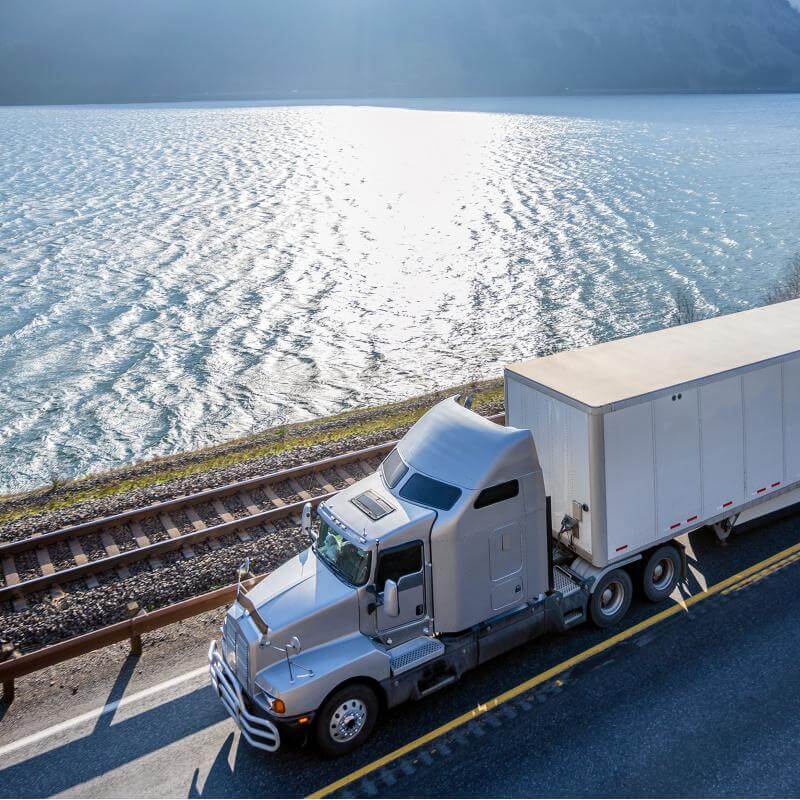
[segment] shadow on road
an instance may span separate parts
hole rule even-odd
[[[224,718],[224,711],[203,702],[199,696],[211,691],[206,686],[177,699],[112,725],[112,715],[103,715],[89,734],[27,759],[0,772],[0,783],[14,795],[22,797],[41,797],[56,794],[97,777],[186,737]]]
[[[112,714],[103,715],[89,734],[31,757],[0,772],[1,794],[22,797],[40,797],[54,795],[101,776],[203,731],[228,718],[209,686],[203,686],[180,697],[115,723]],[[299,754],[289,751],[266,763],[265,757],[245,745],[238,746],[234,770],[227,764],[235,735],[231,732],[217,754],[205,780],[202,795],[197,789],[197,770],[190,790],[190,796],[254,795],[257,786],[263,784],[273,795],[294,794],[302,791],[297,762]],[[109,698],[119,699],[132,670],[131,664],[126,664]],[[153,787],[157,796],[157,776],[153,776]],[[197,763],[205,760],[197,753]]]
[[[107,706],[117,701],[121,700],[139,662],[140,656],[131,654],[127,656],[120,671],[117,676],[106,700],[105,705]],[[108,728],[112,723],[114,712],[110,712],[99,715],[93,732],[96,733],[104,728]]]

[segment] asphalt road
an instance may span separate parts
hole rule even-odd
[[[800,631],[798,627],[800,567],[796,561],[729,594],[715,596],[617,646],[507,704],[339,790],[341,795],[452,796],[666,796],[797,795],[800,791],[800,762],[795,755],[800,725]],[[132,701],[128,684],[135,662],[124,662],[111,690],[94,698],[94,706],[122,698],[128,705],[63,729],[46,731],[51,724],[69,720],[73,710],[66,705],[53,709],[32,700],[0,719],[0,796],[176,797],[305,796],[615,633],[584,626],[565,635],[542,638],[471,673],[459,684],[418,704],[409,704],[387,715],[369,748],[336,762],[323,761],[309,749],[262,756],[241,741],[201,674]],[[691,536],[691,590],[696,592],[800,540],[800,518],[794,517],[739,534],[724,548],[706,532]],[[662,608],[638,601],[620,628],[636,623]],[[46,733],[19,748],[16,739]],[[169,663],[162,678],[176,675],[176,663]],[[195,653],[185,670],[202,667]]]
[[[693,608],[690,616],[667,622],[562,675],[560,679],[503,706],[343,790],[348,796],[459,797],[581,796],[602,797],[711,797],[798,796],[800,792],[800,761],[796,756],[800,733],[800,595],[800,566],[797,561],[766,579]]]

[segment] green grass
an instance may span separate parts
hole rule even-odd
[[[409,410],[407,406],[419,402],[420,398],[375,408],[350,411],[310,423],[306,422],[274,429],[261,434],[192,453],[185,453],[163,459],[164,469],[151,468],[144,474],[115,478],[113,472],[103,476],[91,476],[14,497],[14,507],[0,513],[0,524],[31,515],[62,509],[87,501],[100,499],[261,458],[277,455],[304,448],[346,440],[352,437],[376,434],[412,424],[432,405],[445,394],[440,392],[424,398],[422,404]],[[478,409],[503,400],[503,387],[494,382],[473,392],[474,408]],[[193,460],[188,463],[172,464],[168,462],[189,455]],[[249,439],[262,439],[267,435],[269,439],[248,444]],[[217,452],[224,447],[229,452]],[[84,485],[91,480],[93,485]],[[0,500],[10,500],[11,496]]]

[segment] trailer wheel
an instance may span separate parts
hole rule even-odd
[[[671,595],[680,578],[681,566],[680,556],[674,547],[668,545],[659,548],[652,553],[645,564],[642,575],[643,589],[646,596],[651,602],[660,602]]]
[[[333,758],[349,753],[361,746],[370,736],[377,720],[379,705],[378,699],[372,688],[362,683],[352,683],[333,693],[323,705],[316,717],[315,724],[315,738],[323,755]]]
[[[631,579],[628,573],[622,569],[615,569],[603,576],[598,583],[592,594],[590,602],[590,612],[592,621],[599,627],[603,628],[612,626],[622,619],[630,606],[633,588]]]

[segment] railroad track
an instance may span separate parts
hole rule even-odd
[[[217,550],[277,530],[276,523],[298,525],[302,506],[309,501],[315,506],[341,489],[372,473],[396,442],[389,441],[378,445],[130,510],[0,545],[0,566],[2,573],[0,604],[11,603],[16,611],[26,608],[32,594],[47,593],[55,600],[61,599],[70,587],[94,588],[104,581],[128,577],[132,565],[144,562],[157,569],[168,560],[193,557],[199,553]],[[498,414],[488,418],[502,424],[505,415]]]

